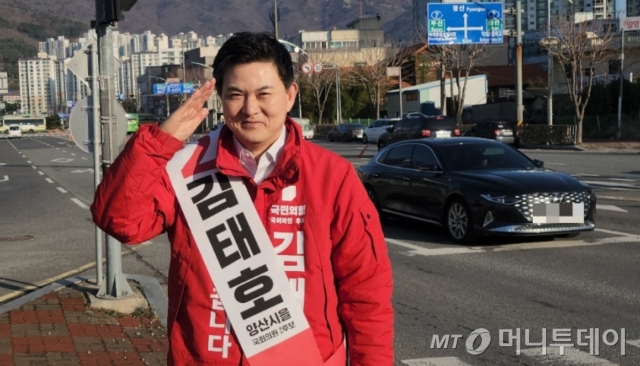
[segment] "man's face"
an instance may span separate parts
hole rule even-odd
[[[275,142],[280,135],[288,112],[294,104],[297,88],[295,82],[288,90],[280,79],[275,64],[270,62],[255,62],[253,63],[236,65],[225,72],[222,93],[222,99],[225,123],[231,130],[240,143],[257,157],[267,150],[269,146]]]

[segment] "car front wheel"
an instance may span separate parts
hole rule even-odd
[[[369,143],[368,138],[366,134],[364,134],[362,138],[362,140],[364,144],[368,144]]]
[[[469,244],[473,242],[475,238],[475,234],[470,210],[467,204],[461,198],[456,198],[449,202],[446,208],[444,222],[447,232],[451,240],[459,244]]]

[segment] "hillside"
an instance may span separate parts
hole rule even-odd
[[[156,34],[176,35],[180,32],[194,31],[200,36],[234,33],[243,30],[259,31],[273,29],[268,16],[273,7],[273,2],[256,0],[139,0],[131,11],[125,13],[125,19],[117,24],[120,32],[141,33],[148,30]],[[16,73],[18,58],[34,56],[37,51],[37,42],[61,35],[71,38],[76,38],[89,28],[90,21],[95,18],[95,0],[0,0],[0,64],[0,70]],[[380,14],[383,27],[391,39],[407,40],[411,32],[411,0],[279,0],[280,13],[279,32],[281,37],[295,34],[301,29],[309,31],[345,27],[347,23],[359,16],[360,12],[369,15]]]
[[[272,2],[261,0],[139,0],[130,12],[125,13],[126,19],[119,23],[120,31],[139,33],[149,30],[157,34],[163,33],[171,35],[192,30],[202,36],[231,33],[243,30],[270,30],[271,26],[268,15],[273,6]],[[411,9],[412,0],[279,0],[280,14],[279,28],[283,34],[295,34],[299,29],[310,30],[330,29],[333,27],[344,28],[347,23],[359,16],[361,4],[363,14],[380,14],[385,30],[397,39],[406,38],[410,31]],[[13,14],[36,12],[44,13],[66,19],[74,20],[88,25],[90,21],[95,18],[95,0],[56,0],[53,8],[51,0],[0,0],[0,12],[3,18],[10,18],[15,15],[5,15],[3,6],[12,8]],[[397,24],[403,24],[408,29],[398,29]]]

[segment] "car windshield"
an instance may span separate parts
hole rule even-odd
[[[537,168],[533,162],[528,159],[524,156],[508,146],[502,146],[498,144],[474,143],[462,143],[435,147],[440,160],[448,171],[454,171],[492,170],[507,169],[521,169],[528,170]]]

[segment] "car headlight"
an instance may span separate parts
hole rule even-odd
[[[485,199],[492,202],[508,205],[512,205],[521,202],[521,199],[516,197],[497,194],[488,193],[486,194],[481,194],[480,196]]]

